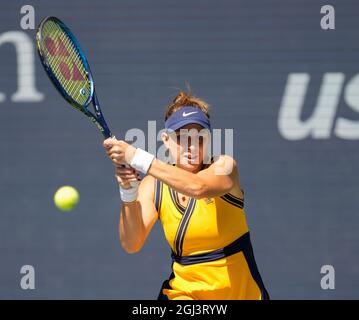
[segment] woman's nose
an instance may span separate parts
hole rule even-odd
[[[191,152],[195,151],[198,147],[195,143],[189,143],[188,148]]]

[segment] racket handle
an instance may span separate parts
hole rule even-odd
[[[138,187],[139,183],[139,181],[131,181],[130,183],[131,187]],[[128,165],[121,165],[121,167],[126,168],[130,168],[130,166]],[[116,138],[113,134],[111,137],[112,139],[116,139]]]

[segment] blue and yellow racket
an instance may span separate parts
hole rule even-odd
[[[59,92],[72,106],[86,115],[98,128],[105,138],[115,138],[108,127],[101,110],[95,90],[94,80],[91,72],[89,64],[81,47],[74,35],[66,25],[56,17],[48,17],[43,19],[39,26],[36,34],[38,51],[41,62],[47,74],[54,85]],[[94,108],[94,114],[88,108],[91,102]],[[134,186],[138,182],[130,182]]]
[[[113,137],[113,136],[107,125],[101,110],[95,90],[93,77],[87,60],[77,40],[74,35],[66,25],[56,17],[46,17],[40,24],[37,31],[37,47],[41,62],[50,79],[59,92],[72,106],[86,115],[98,128],[105,138]],[[92,102],[94,109],[94,113],[88,110],[88,106]]]

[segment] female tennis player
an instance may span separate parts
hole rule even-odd
[[[116,169],[116,176],[119,183],[122,202],[119,229],[121,245],[129,253],[138,252],[144,244],[155,222],[159,219],[163,227],[166,238],[172,250],[172,275],[163,283],[158,299],[189,299],[193,300],[222,299],[270,299],[256,266],[243,207],[244,201],[236,162],[227,155],[222,155],[208,162],[206,157],[209,138],[205,133],[211,129],[207,103],[187,93],[181,92],[167,108],[165,119],[165,130],[162,134],[162,140],[175,162],[171,164],[165,163],[150,154],[123,141],[108,139],[104,141],[104,146]],[[132,182],[139,180],[139,172],[146,174],[138,188]],[[123,164],[131,165],[124,169]]]

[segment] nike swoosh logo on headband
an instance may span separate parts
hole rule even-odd
[[[190,113],[183,112],[183,115],[182,113],[183,117],[186,117],[192,114],[199,113],[196,111],[194,112],[188,112]]]

